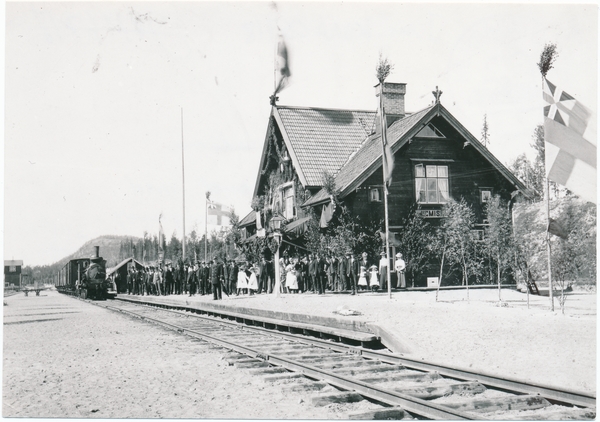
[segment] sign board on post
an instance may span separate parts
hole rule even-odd
[[[439,279],[439,277],[427,277],[427,287],[430,288],[434,287],[438,287]]]

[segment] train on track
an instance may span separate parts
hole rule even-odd
[[[95,246],[95,253],[89,258],[77,258],[71,260],[59,271],[56,284],[57,290],[62,293],[78,296],[82,298],[101,300],[116,296],[116,287],[113,281],[106,278],[106,261],[99,254],[99,246]]]

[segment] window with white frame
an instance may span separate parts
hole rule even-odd
[[[369,187],[369,201],[372,202],[381,202],[381,195],[380,188],[376,187]]]
[[[415,182],[416,200],[418,203],[435,204],[440,204],[447,203],[449,199],[448,170],[448,165],[443,165],[417,164],[415,167]]]
[[[295,199],[295,195],[294,188],[293,184],[289,184],[291,185],[285,187],[282,192],[283,200],[283,216],[287,219],[292,219],[295,215],[295,205],[294,207]]]
[[[481,188],[480,191],[480,199],[481,203],[488,203],[492,198],[492,189],[490,188]]]

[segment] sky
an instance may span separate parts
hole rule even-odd
[[[281,105],[370,110],[377,108],[375,67],[381,54],[395,66],[387,81],[407,83],[406,110],[413,113],[430,105],[437,85],[442,92],[441,103],[478,139],[486,114],[489,127],[490,149],[505,165],[524,152],[533,159],[532,136],[535,127],[543,122],[541,77],[536,65],[545,43],[556,43],[559,55],[547,78],[597,113],[598,5],[525,4],[358,2],[110,2],[7,2],[5,11],[4,166],[4,259],[23,259],[25,265],[50,264],[76,251],[85,242],[103,234],[140,236],[157,233],[159,214],[167,237],[183,233],[182,144],[185,152],[185,229],[204,233],[206,190],[213,200],[233,207],[241,218],[249,212],[271,108],[268,100],[274,89],[274,67],[278,30],[283,34],[290,54],[291,81],[279,95]]]

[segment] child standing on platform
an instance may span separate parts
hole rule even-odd
[[[358,286],[360,290],[366,290],[366,289],[368,285],[366,275],[366,267],[362,265],[360,267],[359,279],[358,282]]]
[[[370,267],[370,286],[372,291],[377,291],[379,287],[378,268],[375,264]]]

